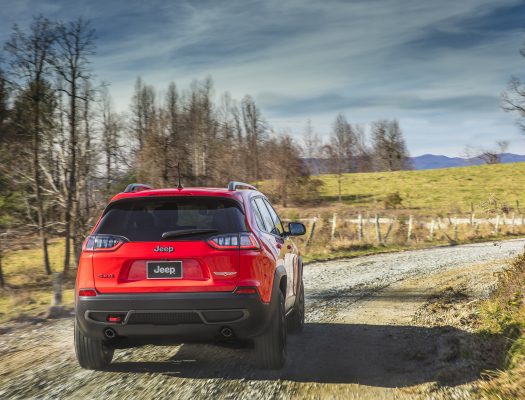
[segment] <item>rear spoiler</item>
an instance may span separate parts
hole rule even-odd
[[[242,182],[234,181],[230,181],[228,185],[228,190],[230,191],[234,191],[238,189],[236,188],[243,188],[251,190],[257,190],[255,186]]]

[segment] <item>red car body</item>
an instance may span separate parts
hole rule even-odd
[[[284,363],[286,332],[283,320],[293,331],[300,331],[304,322],[304,294],[302,282],[302,264],[299,252],[291,237],[305,232],[303,224],[291,223],[286,231],[266,197],[250,185],[232,182],[228,189],[204,188],[151,189],[145,185],[133,184],[112,199],[85,242],[79,262],[76,285],[76,328],[75,335],[77,356],[82,367],[94,369],[104,368],[111,360],[114,348],[129,347],[144,343],[202,341],[241,339],[254,340],[264,367],[276,368]],[[267,344],[278,337],[281,345],[269,350]]]

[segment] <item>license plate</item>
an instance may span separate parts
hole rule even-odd
[[[182,261],[147,261],[147,279],[182,279],[183,276]]]

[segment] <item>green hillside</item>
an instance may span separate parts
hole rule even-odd
[[[511,208],[515,208],[517,199],[525,208],[525,163],[513,163],[432,170],[344,174],[342,178],[342,200],[343,204],[376,208],[381,207],[386,196],[391,193],[398,192],[403,200],[402,208],[435,211],[467,212],[470,208],[470,202],[474,203],[476,209],[490,207],[491,199],[496,199],[500,205],[507,203]],[[337,175],[321,175],[317,177],[324,183],[320,191],[322,199],[326,202],[338,201]]]

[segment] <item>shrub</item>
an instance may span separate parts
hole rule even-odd
[[[396,209],[397,207],[402,205],[403,200],[399,192],[394,192],[387,195],[384,200],[384,208],[387,209]]]

